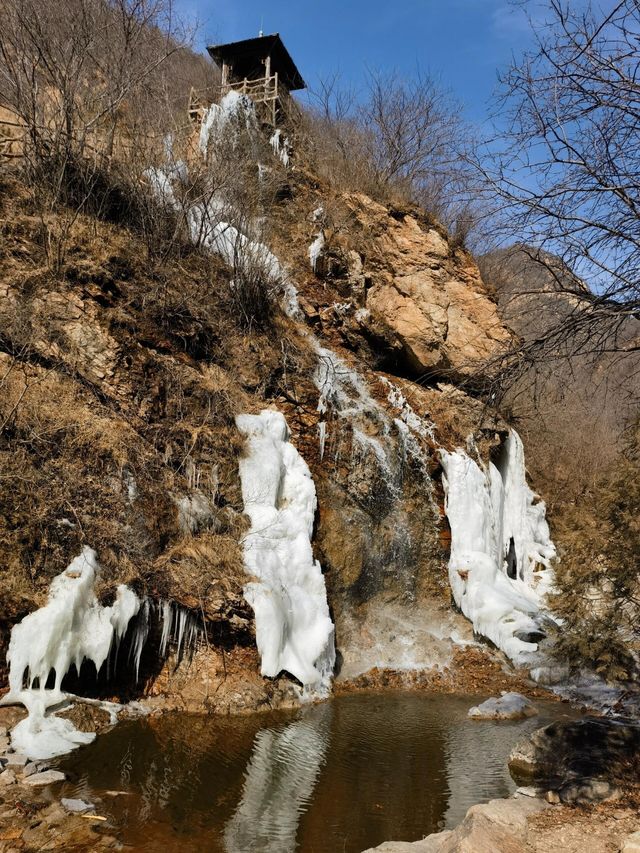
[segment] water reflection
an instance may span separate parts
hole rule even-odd
[[[518,723],[473,722],[466,717],[472,698],[391,692],[383,695],[348,695],[294,712],[222,718],[175,714],[126,722],[58,763],[69,777],[61,795],[99,801],[100,813],[111,816],[124,843],[140,853],[309,853],[357,853],[391,839],[411,841],[456,824],[470,805],[509,793],[514,787],[505,768],[509,750],[522,733],[544,724],[563,712],[563,706],[542,704],[542,716]],[[114,790],[125,793],[114,797],[107,792]]]
[[[301,815],[309,806],[321,767],[324,762],[329,741],[332,705],[328,703],[309,710],[303,718],[281,729],[264,729],[256,735],[252,754],[247,766],[241,800],[232,818],[227,824],[224,831],[225,846],[228,853],[248,853],[253,850],[268,853],[284,853],[295,850],[298,827]]]

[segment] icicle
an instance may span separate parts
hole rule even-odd
[[[311,266],[313,271],[317,273],[317,266],[325,245],[324,231],[320,231],[313,242],[310,246],[308,252]]]
[[[320,460],[322,461],[324,457],[326,438],[326,426],[327,426],[325,421],[320,421],[317,426],[318,432],[319,446],[319,450]]]
[[[139,678],[139,670],[142,651],[147,639],[149,632],[149,602],[145,599],[141,608],[135,628],[135,631],[130,648],[130,659],[133,658],[135,670],[136,683]]]

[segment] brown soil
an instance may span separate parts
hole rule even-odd
[[[640,795],[637,789],[624,792],[623,798],[588,807],[570,806],[558,806],[530,817],[528,824],[528,845],[526,853],[618,853],[625,838],[630,834],[640,830]]]
[[[414,688],[435,693],[477,695],[497,695],[502,691],[515,691],[531,698],[542,698],[561,702],[557,695],[527,679],[522,673],[507,669],[504,659],[489,650],[477,647],[457,648],[450,666],[441,670],[407,672],[375,669],[348,681],[336,682],[334,693],[345,693],[363,689]]]

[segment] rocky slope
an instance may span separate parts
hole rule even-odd
[[[275,407],[287,417],[293,443],[311,469],[319,499],[313,545],[324,571],[343,679],[377,667],[408,670],[448,664],[454,641],[471,637],[466,623],[450,610],[446,566],[448,543],[437,449],[464,445],[471,434],[485,459],[507,434],[504,421],[455,384],[480,382],[480,365],[511,339],[469,253],[451,247],[443,230],[419,211],[384,206],[362,196],[336,194],[302,170],[292,170],[273,215],[273,248],[298,292],[300,310],[293,318],[278,310],[270,322],[246,328],[238,314],[223,261],[182,243],[165,257],[152,254],[138,230],[63,210],[41,218],[18,180],[5,174],[0,189],[2,240],[0,251],[0,396],[2,628],[5,646],[11,625],[45,601],[49,582],[89,543],[103,568],[97,592],[101,601],[112,602],[117,584],[125,583],[151,602],[149,637],[142,652],[139,683],[129,672],[109,681],[86,666],[65,686],[78,692],[123,698],[161,694],[165,705],[230,711],[298,701],[289,678],[261,679],[251,611],[241,591],[246,580],[241,544],[248,526],[243,510],[237,464],[244,445],[234,421],[236,414]],[[164,656],[160,613],[166,600],[175,614]],[[178,614],[193,627],[194,648],[183,647]],[[53,263],[51,235],[65,233],[64,252]],[[142,628],[134,619],[124,641],[130,648]],[[321,246],[310,265],[309,246],[322,231]]]

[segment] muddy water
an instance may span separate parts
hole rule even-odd
[[[194,851],[341,853],[355,853],[390,839],[413,840],[458,823],[471,804],[510,794],[515,789],[506,769],[507,755],[520,735],[566,713],[566,705],[539,702],[540,717],[516,723],[473,722],[465,716],[476,698],[397,693],[346,696],[290,714],[222,718],[174,714],[123,723],[59,763],[69,777],[61,795],[92,799],[134,850],[190,853]]]

